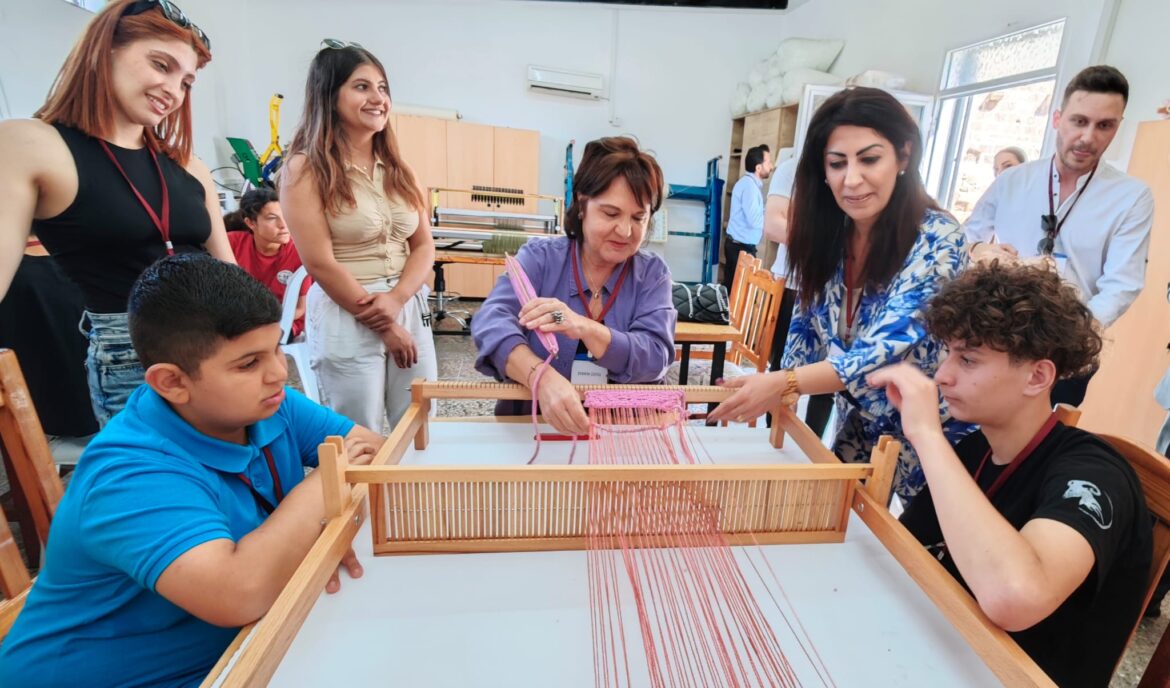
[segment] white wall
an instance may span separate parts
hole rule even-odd
[[[633,133],[655,153],[672,183],[701,184],[706,159],[726,153],[729,137],[728,99],[736,83],[785,36],[841,37],[847,44],[833,71],[845,75],[874,67],[907,75],[911,89],[934,92],[946,50],[1058,17],[1068,17],[1062,82],[1089,62],[1107,0],[989,0],[959,3],[934,0],[810,0],[787,12],[634,8],[587,4],[501,0],[347,0],[291,3],[280,0],[185,0],[184,8],[211,36],[215,59],[199,76],[193,93],[197,152],[213,165],[227,163],[225,135],[245,136],[262,150],[268,140],[267,103],[273,91],[285,94],[280,134],[287,142],[300,115],[307,64],[324,36],[363,43],[387,64],[395,101],[459,109],[468,121],[541,130],[541,193],[560,193],[564,148],[570,138],[582,143],[604,134]],[[0,0],[0,75],[14,115],[27,116],[40,104],[52,78],[89,15],[58,0]],[[1153,104],[1169,96],[1153,67],[1170,4],[1162,0],[1122,0],[1108,55],[1133,82],[1130,120],[1152,117]],[[601,73],[609,81],[612,58],[616,68],[611,102],[592,102],[531,93],[524,86],[524,67],[530,63]],[[672,220],[699,223],[702,217],[684,208],[672,214]],[[1128,157],[1128,147],[1120,140],[1110,155]],[[610,107],[621,125],[610,125]],[[1119,139],[1133,136],[1129,124]],[[678,250],[694,250],[680,239]]]
[[[1118,68],[1125,74],[1130,85],[1130,98],[1123,124],[1107,156],[1124,169],[1130,157],[1138,122],[1157,118],[1155,110],[1170,97],[1170,57],[1166,51],[1167,33],[1170,29],[1170,3],[1165,0],[1118,0],[1120,4],[1117,20],[1110,38],[1104,61]]]
[[[82,9],[59,0],[0,0],[0,116],[13,117],[29,117],[42,105],[50,87],[71,47],[93,15]]]
[[[752,49],[741,37],[760,24],[778,29],[783,15],[766,12],[730,12],[618,9],[597,5],[503,1],[473,2],[446,0],[346,3],[353,11],[339,13],[334,3],[298,4],[294,15],[281,0],[205,0],[197,16],[207,15],[216,57],[199,81],[213,83],[211,95],[200,82],[196,91],[200,143],[205,154],[209,151],[208,136],[246,135],[259,147],[267,138],[266,102],[274,90],[285,94],[281,132],[289,137],[301,108],[307,66],[323,36],[358,42],[379,56],[389,71],[395,101],[458,109],[466,120],[542,131],[541,192],[559,193],[565,145],[574,138],[581,143],[606,134],[632,133],[657,154],[671,182],[701,184],[706,160],[726,152],[729,130],[727,103],[736,80],[769,48]],[[604,74],[608,83],[612,51],[616,49],[616,79],[611,89],[614,102],[577,100],[533,93],[525,88],[525,65],[538,64]],[[259,42],[251,37],[272,17],[279,17],[279,37]],[[622,124],[610,126],[610,106]],[[232,20],[210,22],[222,16]]]

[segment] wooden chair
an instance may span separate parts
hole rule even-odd
[[[742,366],[745,362],[760,372],[766,372],[769,363],[775,330],[785,287],[785,279],[773,277],[770,270],[758,268],[746,275],[744,292],[742,299],[744,303],[738,326],[743,335],[740,341],[734,342],[728,359],[731,363]]]
[[[761,267],[762,263],[760,258],[753,256],[745,251],[741,251],[738,258],[732,284],[728,294],[729,324],[738,328],[741,326],[746,305],[747,279],[748,275]],[[692,346],[690,360],[712,360],[713,350],[704,344],[701,349]],[[681,348],[676,346],[675,360],[681,360]],[[687,384],[684,380],[679,384]]]
[[[23,607],[33,580],[21,557],[19,550],[2,509],[0,509],[0,590],[3,594],[3,598],[0,602],[0,642],[5,638],[17,616]]]
[[[27,505],[38,541],[42,548],[47,542],[50,524],[64,490],[23,375],[14,352],[8,349],[0,349],[0,442],[15,502]],[[30,561],[36,561],[31,533],[25,532],[24,537]]]
[[[1170,460],[1158,454],[1154,450],[1122,437],[1099,433],[1098,437],[1106,441],[1128,461],[1139,478],[1150,514],[1154,517],[1152,565],[1142,606],[1143,612],[1150,601],[1155,589],[1170,561]],[[1148,665],[1139,686],[1141,688],[1170,686],[1170,631],[1163,636]],[[1138,628],[1136,623],[1131,634],[1131,641]]]

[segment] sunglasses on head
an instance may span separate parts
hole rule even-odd
[[[1057,217],[1052,214],[1046,214],[1041,216],[1041,228],[1045,235],[1037,244],[1037,251],[1043,255],[1050,255],[1054,252],[1055,238],[1058,230]]]
[[[331,49],[343,49],[351,47],[365,50],[364,48],[360,43],[342,41],[337,39],[329,38],[324,38],[321,42],[322,46]]]
[[[182,28],[190,29],[204,45],[206,49],[210,51],[210,40],[206,33],[189,19],[179,7],[168,0],[139,0],[127,6],[122,15],[123,17],[137,15],[150,10],[157,6],[169,21]]]

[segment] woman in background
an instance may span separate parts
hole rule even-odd
[[[208,168],[192,154],[191,91],[196,74],[211,58],[209,38],[172,3],[121,0],[110,3],[94,17],[64,63],[44,105],[28,120],[0,121],[0,299],[4,296],[20,262],[31,229],[67,276],[80,287],[84,300],[89,342],[86,362],[91,403],[101,426],[124,406],[130,394],[144,381],[144,372],[130,342],[126,312],[129,292],[136,279],[150,264],[171,253],[206,251],[223,261],[234,262],[219,213],[218,197]]]
[[[304,265],[315,283],[308,293],[308,336],[311,364],[317,376],[323,403],[365,427],[381,430],[387,421],[392,429],[410,405],[410,383],[414,378],[437,379],[437,365],[424,288],[436,255],[424,198],[412,169],[402,160],[393,131],[388,127],[391,100],[386,70],[373,54],[358,46],[329,39],[312,61],[307,81],[304,111],[281,173],[281,205]]]

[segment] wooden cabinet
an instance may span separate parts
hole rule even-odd
[[[1167,299],[1167,291],[1170,286],[1170,121],[1152,121],[1140,123],[1127,172],[1148,184],[1153,192],[1155,207],[1144,290],[1131,307],[1105,334],[1106,341],[1100,368],[1091,383],[1081,408],[1083,412],[1079,425],[1088,430],[1118,435],[1152,446],[1167,412],[1154,401],[1153,390],[1170,364],[1170,304]]]
[[[397,118],[397,139],[402,157],[413,170],[421,187],[425,190],[431,187],[444,187],[448,185],[447,146],[446,122],[442,119],[404,115]]]
[[[485,193],[475,195],[446,193],[439,199],[443,207],[504,212],[537,212],[541,209],[535,201],[513,204],[492,195],[491,189],[508,189],[530,194],[539,192],[539,131],[517,129],[410,115],[393,115],[391,121],[403,159],[415,172],[421,186],[467,189],[482,187]],[[463,264],[448,264],[445,269],[447,289],[468,297],[481,298],[486,296],[503,270],[501,266]]]
[[[494,126],[468,123],[459,121],[446,121],[446,161],[448,186],[461,189],[472,189],[476,187],[491,187],[494,183]],[[487,210],[491,209],[485,200],[475,199],[466,194],[450,194],[451,198],[441,200],[446,207]]]
[[[496,127],[493,133],[494,156],[492,186],[502,190],[525,193],[536,193],[539,182],[539,167],[531,162],[539,159],[539,131]],[[535,200],[512,203],[506,200],[496,204],[496,209],[504,211],[534,213],[538,211],[538,205]]]

